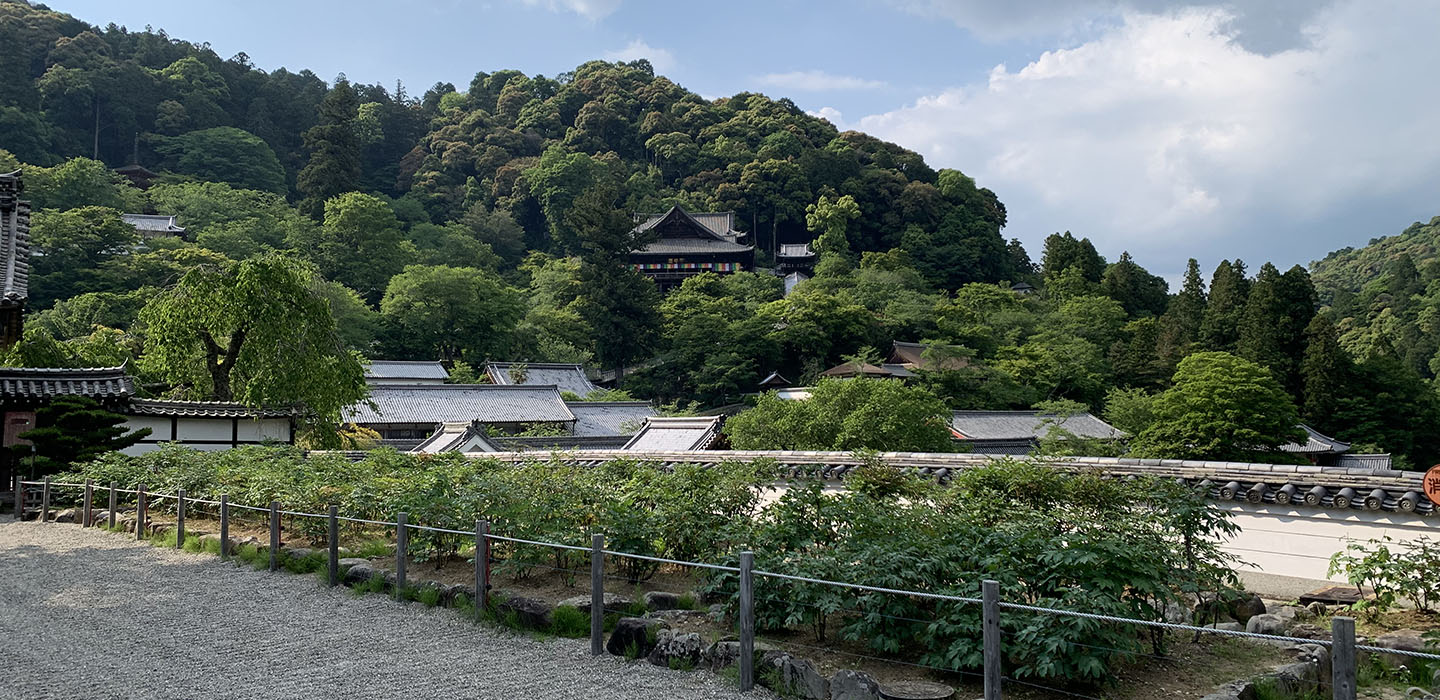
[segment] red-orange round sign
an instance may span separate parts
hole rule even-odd
[[[1423,479],[1423,489],[1426,496],[1433,503],[1440,504],[1440,465],[1434,465],[1426,473]]]

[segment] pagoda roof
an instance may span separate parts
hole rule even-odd
[[[675,205],[662,214],[645,214],[637,216],[637,231],[659,230],[660,237],[632,253],[636,255],[667,255],[718,253],[753,253],[754,247],[737,243],[739,234],[730,228],[733,212],[691,214]],[[676,233],[677,227],[665,225],[680,223],[679,231],[689,231],[688,235]]]

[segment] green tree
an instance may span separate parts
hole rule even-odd
[[[320,229],[296,229],[297,238],[290,240],[290,246],[302,252],[315,262],[324,276],[354,289],[369,301],[374,302],[380,299],[390,278],[401,270],[415,255],[414,246],[410,244],[393,212],[385,201],[372,195],[350,192],[327,201],[324,206],[324,221]]]
[[[948,422],[950,413],[943,401],[924,389],[889,380],[845,380],[825,379],[813,386],[809,399],[797,401],[779,399],[773,392],[761,396],[754,408],[733,417],[727,421],[725,431],[736,449],[842,450],[861,450],[944,452],[954,451]]]
[[[359,100],[349,82],[341,75],[319,106],[320,123],[304,133],[305,148],[310,152],[309,162],[298,174],[296,187],[305,198],[300,206],[313,218],[318,219],[327,214],[328,202],[334,197],[355,189],[361,177],[361,148],[359,139],[355,132],[355,124],[358,114]]]
[[[1108,266],[1102,276],[1101,289],[1103,293],[1120,302],[1132,317],[1147,315],[1158,316],[1164,312],[1168,301],[1168,285],[1164,279],[1150,273],[1135,262],[1128,252],[1124,252],[1118,261]]]
[[[130,447],[151,434],[149,427],[134,431],[127,431],[124,416],[108,410],[93,398],[75,395],[64,395],[56,397],[36,412],[36,428],[18,436],[33,443],[34,455],[31,478],[61,471],[72,466],[91,461],[106,453]],[[30,452],[22,444],[11,449],[22,455]]]
[[[1250,291],[1250,284],[1243,261],[1237,259],[1233,262],[1226,260],[1221,261],[1212,275],[1210,291],[1200,329],[1200,344],[1202,348],[1214,351],[1234,351],[1238,342],[1240,323]]]
[[[1097,251],[1088,238],[1077,239],[1067,230],[1064,234],[1056,233],[1045,238],[1041,267],[1042,274],[1047,280],[1060,274],[1072,267],[1078,268],[1085,279],[1093,283],[1100,283],[1106,269],[1106,261]]]
[[[25,171],[26,197],[30,199],[35,210],[51,209],[66,210],[89,206],[102,207],[138,214],[143,208],[143,194],[102,162],[85,158],[74,158],[52,168],[34,168]]]
[[[98,268],[108,260],[128,254],[141,240],[135,228],[122,220],[119,211],[103,207],[88,206],[64,211],[46,210],[33,215],[31,236],[34,252],[32,260],[31,303],[43,307],[56,300],[64,299],[89,290],[95,283]]]
[[[817,234],[813,247],[821,261],[817,268],[817,275],[824,269],[831,269],[833,274],[846,271],[851,263],[851,250],[846,231],[849,221],[860,218],[861,212],[853,197],[848,195],[833,199],[823,194],[816,203],[808,205],[806,209],[806,220],[808,229]]]
[[[1132,442],[1133,452],[1139,456],[1158,458],[1273,462],[1280,458],[1279,445],[1303,439],[1294,402],[1267,368],[1253,362],[1224,352],[1201,352],[1192,354],[1179,363],[1170,388],[1156,398],[1154,406],[1155,421]]]
[[[342,410],[363,399],[367,391],[358,354],[345,349],[338,336],[329,301],[320,290],[320,279],[311,265],[274,253],[241,262],[201,266],[190,271],[173,287],[152,298],[139,315],[147,330],[141,367],[172,385],[176,393],[189,398],[239,402],[252,407],[298,406],[321,434],[340,423]]]
[[[647,234],[638,232],[630,216],[618,206],[619,189],[607,180],[589,188],[576,200],[565,216],[565,222],[580,241],[582,250],[576,310],[592,329],[597,359],[603,366],[623,372],[623,367],[653,351],[659,324],[658,305],[660,296],[653,283],[628,265],[628,254],[647,242]]]
[[[1331,435],[1340,426],[1335,423],[1335,413],[1340,399],[1348,389],[1351,362],[1339,344],[1338,333],[1333,323],[1324,314],[1316,314],[1305,330],[1306,349],[1301,369],[1303,381],[1303,399],[1301,414],[1306,421]]]
[[[171,159],[173,171],[203,180],[229,183],[238,188],[284,194],[288,191],[284,170],[274,152],[263,140],[245,131],[231,127],[216,127],[187,133],[180,136],[165,139],[157,145],[157,151]]]
[[[1206,309],[1206,292],[1197,261],[1191,258],[1188,262],[1181,291],[1171,299],[1165,313],[1160,319],[1160,337],[1156,352],[1162,361],[1172,367],[1191,351],[1199,340]]]
[[[425,358],[437,357],[446,363],[460,360],[475,364],[503,353],[508,347],[511,334],[524,312],[521,292],[508,286],[493,272],[474,268],[412,265],[391,279],[380,306],[381,315],[387,323],[403,332],[408,342]]]

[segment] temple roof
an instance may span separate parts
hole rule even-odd
[[[65,395],[75,395],[96,398],[124,398],[132,396],[135,392],[133,381],[123,366],[96,368],[23,368],[12,367],[0,368],[0,399],[11,398],[49,398]]]
[[[367,381],[376,383],[443,382],[449,378],[448,372],[439,361],[413,361],[371,360],[364,371]]]
[[[580,437],[592,437],[627,436],[635,433],[650,418],[656,416],[656,410],[646,401],[603,401],[591,402],[567,401],[566,405],[574,415],[576,420],[574,435]]]
[[[541,385],[507,386],[479,384],[395,385],[372,385],[369,401],[374,407],[362,402],[348,409],[348,421],[358,424],[390,424],[403,423],[438,424],[446,422],[511,423],[573,422],[576,418],[563,401],[556,386]]]
[[[1281,451],[1299,454],[1339,454],[1347,452],[1350,448],[1350,443],[1342,442],[1324,435],[1305,424],[1301,424],[1297,426],[1307,434],[1304,443],[1289,442],[1280,446]]]
[[[24,189],[20,171],[0,174],[0,306],[14,306],[23,304],[28,298],[28,286],[30,243],[30,202],[19,199]]]
[[[563,392],[571,392],[582,398],[599,389],[587,376],[582,365],[569,363],[488,362],[485,371],[491,382],[497,385],[553,385]],[[516,382],[511,370],[523,365],[524,369],[524,380]]]
[[[122,220],[131,225],[143,234],[154,235],[158,234],[171,235],[180,235],[185,232],[185,228],[178,226],[176,222],[176,216],[172,215],[130,214],[122,214]]]
[[[645,425],[622,449],[629,451],[693,451],[706,449],[718,437],[721,417],[716,416],[706,417],[654,417],[647,419]]]
[[[428,438],[409,451],[413,453],[436,454],[446,452],[497,452],[502,450],[477,426],[470,422],[445,422]]]
[[[187,417],[230,418],[248,418],[253,419],[291,417],[297,412],[293,409],[253,409],[242,404],[230,402],[165,400],[132,398],[127,413],[134,415],[145,415]]]
[[[1086,438],[1115,439],[1126,437],[1124,433],[1089,413],[1081,413],[1065,416],[1043,413],[1039,411],[953,411],[951,424],[953,432],[962,440],[1037,440],[1044,437],[1052,426],[1060,428],[1078,437]]]
[[[738,244],[739,233],[730,228],[733,217],[733,212],[691,214],[676,206],[661,214],[637,214],[637,231],[659,230],[661,237],[631,253],[637,255],[675,255],[705,253],[748,253],[754,250],[753,246]]]

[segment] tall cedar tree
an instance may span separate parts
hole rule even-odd
[[[1350,380],[1351,361],[1339,344],[1338,332],[1328,317],[1322,314],[1316,314],[1305,330],[1306,349],[1302,366],[1303,392],[1301,416],[1304,420],[1327,434],[1336,434],[1341,426],[1337,425],[1335,412]]]
[[[1197,260],[1190,258],[1181,291],[1171,299],[1165,314],[1160,318],[1160,334],[1156,351],[1160,359],[1167,365],[1172,367],[1191,351],[1199,339],[1206,310],[1206,293]]]
[[[1164,279],[1150,273],[1134,261],[1128,252],[1123,252],[1119,260],[1106,268],[1101,281],[1101,289],[1104,294],[1120,302],[1131,317],[1148,316],[1158,316],[1164,312],[1168,298],[1168,285]]]
[[[643,357],[654,348],[660,322],[658,311],[659,294],[653,282],[629,266],[628,257],[630,252],[648,243],[654,233],[637,231],[633,221],[621,204],[619,188],[608,179],[586,189],[574,202],[564,221],[581,243],[580,287],[577,304],[581,317],[591,325],[597,358],[604,366],[622,373],[625,365]]]
[[[1291,368],[1285,352],[1282,334],[1285,326],[1284,315],[1286,310],[1281,295],[1280,273],[1273,264],[1267,262],[1262,266],[1253,283],[1245,303],[1240,322],[1237,349],[1240,356],[1269,368],[1279,377],[1285,377]]]
[[[361,146],[355,128],[359,104],[357,95],[347,80],[341,75],[319,106],[320,123],[304,133],[305,148],[310,151],[310,160],[297,176],[296,187],[304,197],[300,205],[313,219],[323,219],[325,200],[356,188],[361,175]]]
[[[1047,279],[1058,276],[1071,267],[1077,267],[1088,282],[1099,283],[1106,269],[1106,262],[1088,238],[1077,239],[1067,230],[1064,234],[1055,233],[1045,239],[1042,257],[1042,274]]]
[[[1209,295],[1200,330],[1200,345],[1211,351],[1235,351],[1238,342],[1240,322],[1250,291],[1251,282],[1246,275],[1246,267],[1243,261],[1237,259],[1233,262],[1223,259],[1212,275]]]
[[[36,412],[36,428],[19,436],[34,445],[34,476],[55,473],[75,464],[91,461],[108,452],[123,449],[137,443],[151,433],[149,427],[127,433],[124,416],[105,409],[93,398],[81,396],[58,396]],[[22,446],[15,446],[15,450],[22,456],[29,452]]]

